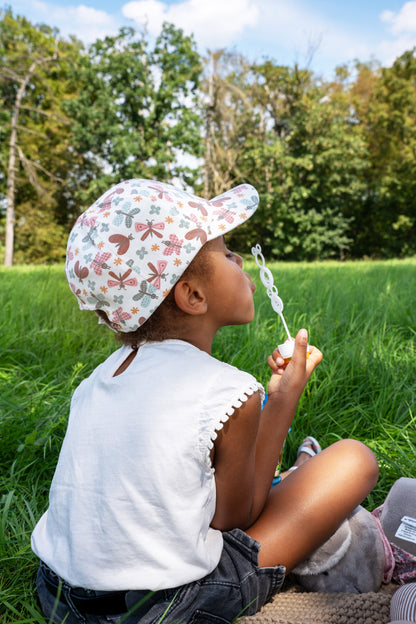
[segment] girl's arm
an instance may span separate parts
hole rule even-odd
[[[216,510],[211,524],[215,528],[226,530],[238,527],[246,530],[259,516],[267,499],[278,459],[297,407],[299,399],[311,374],[322,358],[321,352],[315,348],[310,348],[310,355],[306,359],[307,339],[307,330],[300,330],[296,338],[294,356],[284,371],[281,367],[283,361],[276,351],[267,359],[272,372],[268,387],[268,400],[262,411],[259,393],[255,393],[232,415],[219,433],[215,443],[214,461],[216,485]]]

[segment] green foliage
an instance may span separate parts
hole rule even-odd
[[[72,119],[74,136],[82,151],[94,153],[108,173],[101,173],[81,196],[82,200],[89,203],[93,201],[113,183],[135,177],[155,178],[164,181],[176,178],[189,182],[193,181],[192,171],[177,162],[177,152],[198,154],[200,147],[199,119],[191,107],[195,100],[200,70],[200,61],[191,39],[183,36],[182,32],[169,25],[165,25],[152,51],[146,38],[137,39],[137,34],[131,29],[121,29],[118,35],[95,42],[72,71],[73,84],[78,93],[64,104],[67,112]]]
[[[329,96],[327,86],[318,85],[312,74],[305,70],[278,66],[270,61],[250,68],[239,59],[233,59],[232,67],[226,56],[231,71],[225,80],[217,54],[214,74],[209,76],[206,90],[214,90],[209,121],[211,132],[209,155],[213,162],[207,164],[212,176],[209,195],[220,188],[214,176],[225,178],[228,184],[249,181],[258,189],[261,199],[261,208],[244,228],[236,231],[233,240],[240,246],[253,242],[253,230],[267,254],[288,259],[343,257],[351,242],[352,209],[356,202],[360,202],[365,189],[362,174],[367,162],[365,144],[349,118],[347,103]],[[220,148],[223,144],[227,147],[221,160]]]
[[[7,182],[7,170],[11,147],[9,146],[11,113],[18,114],[16,153],[15,226],[16,261],[35,262],[55,261],[64,259],[66,245],[65,240],[73,208],[71,187],[74,171],[84,161],[73,146],[70,123],[63,110],[63,101],[71,95],[68,79],[68,69],[80,54],[81,46],[78,42],[68,43],[58,38],[56,32],[45,26],[34,27],[23,17],[13,17],[10,11],[0,12],[0,55],[2,62],[0,73],[0,95],[7,113],[3,113],[5,124],[2,130],[4,140],[0,148],[0,160],[2,172],[0,179],[0,194],[4,196]],[[24,91],[21,104],[16,111],[16,96],[18,90],[30,74],[31,78]],[[37,60],[39,64],[32,75],[31,68]]]
[[[250,181],[259,191],[262,205],[251,221],[234,232],[231,240],[240,249],[260,240],[266,255],[292,260],[308,259],[412,256],[416,253],[415,182],[416,176],[415,51],[407,51],[388,69],[377,64],[356,62],[353,75],[346,66],[337,68],[334,82],[321,81],[306,68],[281,66],[271,59],[252,65],[243,57],[223,50],[211,52],[206,60],[199,57],[192,39],[173,26],[165,23],[155,42],[129,28],[122,28],[117,35],[96,41],[86,50],[78,40],[64,41],[57,31],[43,25],[34,25],[9,9],[0,12],[0,246],[4,246],[4,217],[12,119],[18,90],[35,60],[45,60],[30,77],[19,110],[16,180],[15,259],[19,262],[58,262],[65,254],[65,239],[77,215],[114,182],[133,177],[154,178],[192,188],[210,198],[237,184]]]
[[[322,88],[310,83],[309,87],[298,102],[289,133],[285,141],[285,158],[279,170],[279,187],[276,193],[284,207],[287,222],[280,228],[271,233],[276,242],[271,251],[280,257],[317,259],[334,256],[342,258],[351,243],[351,207],[360,200],[364,188],[359,176],[365,165],[365,147],[348,118],[346,109],[328,96]]]
[[[37,55],[43,59],[57,51],[57,59],[38,69],[28,84],[19,114],[15,241],[17,262],[53,262],[64,258],[68,232],[78,214],[114,182],[133,177],[152,177],[164,180],[179,178],[184,184],[193,182],[196,173],[187,166],[178,163],[178,155],[190,153],[198,157],[200,150],[199,116],[193,110],[201,65],[192,40],[174,27],[165,25],[152,50],[144,37],[137,39],[137,33],[130,29],[122,29],[118,35],[97,41],[86,52],[76,40],[65,42],[47,26],[33,26],[25,18],[15,17],[10,10],[0,13],[0,56],[4,65],[0,72],[1,119],[5,124],[0,131],[3,139],[0,150],[0,199],[6,192],[11,112],[15,103],[16,92]]]
[[[416,250],[415,192],[416,117],[414,102],[416,95],[416,67],[415,50],[409,50],[397,59],[391,68],[375,69],[366,65],[358,65],[358,77],[351,89],[357,117],[362,127],[362,134],[367,144],[370,157],[369,165],[365,171],[364,179],[367,187],[362,201],[356,205],[356,216],[361,226],[356,238],[354,252],[358,254],[373,254],[403,256],[414,254]]]

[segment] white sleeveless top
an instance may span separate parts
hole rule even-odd
[[[214,472],[209,458],[216,434],[236,408],[252,394],[263,389],[253,376],[221,362],[186,342],[175,340],[141,345],[134,360],[121,375],[114,377],[114,373],[130,353],[130,347],[123,347],[114,353],[79,385],[73,396],[68,426],[50,492],[49,507],[36,526],[32,536],[32,550],[53,570],[71,585],[98,590],[159,589],[174,587],[204,577],[216,567],[222,551],[222,533],[210,527],[216,504]]]

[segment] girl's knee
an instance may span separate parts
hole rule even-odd
[[[352,478],[360,477],[366,479],[372,488],[377,482],[379,472],[378,463],[374,453],[363,443],[357,440],[351,439],[346,439],[335,443],[333,446],[337,448],[337,452],[342,453],[345,468],[350,472]]]

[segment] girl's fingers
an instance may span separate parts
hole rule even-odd
[[[301,329],[297,334],[295,341],[295,346],[290,368],[292,371],[291,376],[296,370],[298,375],[306,375],[307,380],[312,372],[322,359],[322,354],[320,350],[313,346],[308,346],[308,333],[306,329]],[[268,357],[267,362],[273,374],[283,375],[288,365],[288,360],[284,360],[277,347],[273,352],[271,356]],[[301,373],[302,369],[305,372]]]
[[[282,374],[283,372],[283,367],[284,361],[279,355],[275,360],[275,356],[269,356],[267,360],[267,362],[273,374]]]
[[[300,329],[297,334],[295,339],[295,343],[294,352],[292,358],[295,362],[298,360],[302,361],[306,359],[306,352],[308,344],[308,333],[306,329]]]
[[[310,347],[309,348],[309,354],[307,362],[307,367],[313,366],[313,370],[322,360],[323,356],[322,352],[316,347],[312,346]]]

